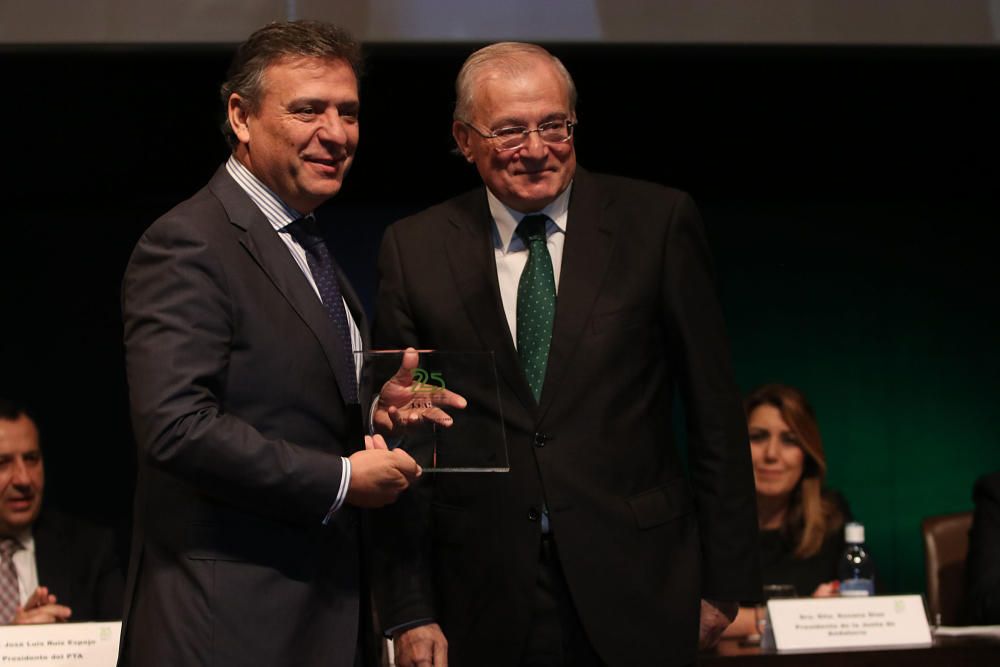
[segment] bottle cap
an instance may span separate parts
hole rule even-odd
[[[852,522],[845,525],[845,542],[853,544],[863,544],[865,541],[865,531],[863,523]]]

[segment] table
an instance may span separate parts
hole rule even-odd
[[[723,639],[715,651],[704,653],[699,656],[698,664],[708,667],[839,667],[843,666],[900,667],[1000,667],[1000,641],[994,638],[965,636],[961,637],[936,637],[931,647],[890,649],[886,648],[834,651],[818,653],[777,653],[773,651],[762,651],[758,646],[743,646],[738,639]]]

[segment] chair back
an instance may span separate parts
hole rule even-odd
[[[924,543],[928,610],[932,624],[957,625],[962,622],[964,603],[965,573],[965,562],[969,546],[969,532],[972,522],[972,511],[926,517],[922,522],[922,531]]]

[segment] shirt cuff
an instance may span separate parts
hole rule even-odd
[[[416,627],[433,623],[434,619],[430,617],[427,617],[399,624],[390,628],[385,630],[383,634],[387,638],[393,639],[395,635]]]
[[[342,473],[340,485],[336,498],[322,521],[322,525],[328,525],[335,512],[344,504],[350,484],[351,470],[351,464],[349,459],[345,457],[341,457],[342,463]]]

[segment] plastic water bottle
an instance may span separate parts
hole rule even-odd
[[[845,537],[846,547],[838,565],[838,573],[840,580],[840,596],[867,596],[874,595],[874,564],[864,544],[865,540],[864,526],[860,523],[852,522],[845,525]]]

